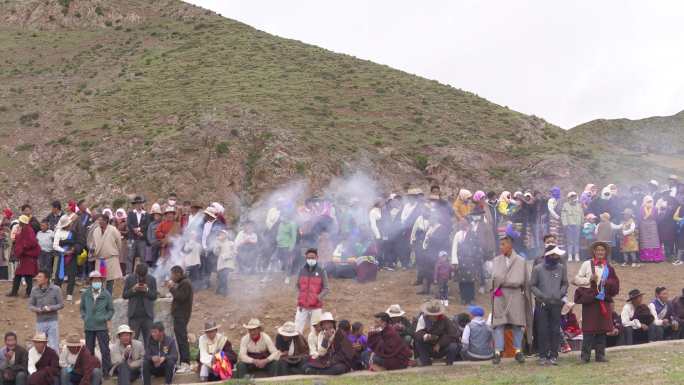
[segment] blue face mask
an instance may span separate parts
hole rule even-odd
[[[96,281],[98,282],[92,282],[92,284],[91,285],[94,290],[101,290],[102,286],[102,282]]]

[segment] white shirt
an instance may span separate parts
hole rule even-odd
[[[136,216],[137,220],[138,227],[140,227],[142,216],[145,212],[144,210],[139,211],[135,209],[133,211]]]
[[[663,318],[667,313],[669,306],[670,305],[666,303],[663,305],[665,305],[662,311],[661,310],[662,316],[656,313],[656,309],[654,304],[650,302],[648,306],[650,311],[654,318],[654,324],[657,326],[662,326],[663,322]]]
[[[216,221],[207,221],[204,225],[203,229],[202,238],[202,246],[204,250],[208,249],[207,241],[209,236],[210,235],[213,224]]]
[[[406,222],[413,212],[417,205],[417,201],[413,203],[407,203],[405,204],[401,213],[401,220],[402,224]]]
[[[640,329],[642,325],[638,319],[633,319],[635,308],[630,302],[626,302],[624,306],[621,315],[621,320],[623,327],[630,327],[633,329]]]
[[[376,207],[374,207],[370,210],[369,215],[370,226],[376,240],[378,240],[382,239],[380,231],[377,224],[377,221],[381,219],[382,216],[380,208]]]
[[[36,363],[39,361],[42,356],[42,354],[37,351],[35,347],[33,347],[29,350],[28,357],[29,355],[28,364],[28,373],[31,374],[35,373],[37,371],[36,367]]]
[[[461,340],[462,345],[469,345],[470,329],[470,324],[468,324],[464,329]],[[486,320],[483,318],[478,316],[473,318],[470,322],[474,322],[480,324],[486,324]]]
[[[466,233],[466,232],[461,230],[457,232],[454,236],[453,242],[452,244],[451,263],[455,265],[458,265],[459,261],[458,256],[458,245],[464,240]]]

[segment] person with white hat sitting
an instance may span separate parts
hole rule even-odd
[[[390,318],[390,325],[398,332],[402,339],[406,342],[408,346],[413,346],[414,334],[415,331],[411,321],[405,316],[406,313],[401,308],[399,304],[393,304],[385,311]]]
[[[325,351],[319,351],[318,357],[305,363],[303,368],[305,374],[339,375],[348,372],[353,368],[356,355],[351,343],[344,331],[337,327],[332,313],[326,312],[321,315],[320,323],[322,331],[319,335],[319,340],[322,338],[320,345]]]
[[[29,350],[28,367],[29,378],[28,379],[28,384],[33,385],[54,385],[58,380],[60,372],[59,361],[59,356],[54,350],[47,346],[48,340],[46,333],[37,333],[32,339],[33,347]]]
[[[275,346],[272,340],[267,334],[262,331],[262,323],[257,319],[251,319],[248,323],[242,326],[249,331],[241,340],[238,359],[237,370],[237,378],[243,378],[249,373],[262,371],[267,372],[269,376],[276,376],[278,367],[277,361],[280,357],[280,353]]]
[[[225,380],[221,376],[215,369],[216,359],[230,362],[231,369],[237,362],[237,354],[232,350],[232,345],[226,336],[219,332],[220,325],[213,321],[207,321],[204,326],[203,335],[201,335],[198,342],[199,348],[200,377],[202,381],[214,381]]]
[[[60,352],[61,381],[60,385],[100,385],[102,382],[102,373],[100,361],[82,344],[80,337],[76,334],[70,334],[67,338],[65,348]]]
[[[296,329],[294,322],[288,321],[278,328],[278,333],[276,337],[275,344],[280,353],[280,357],[278,363],[278,375],[286,375],[303,374],[303,364],[307,361],[310,352],[307,341]]]
[[[143,342],[133,339],[133,335],[134,331],[127,325],[124,324],[119,326],[117,333],[117,341],[113,344],[111,349],[112,367],[109,373],[112,376],[117,375],[117,385],[128,385],[141,376],[143,359],[145,354],[145,350]]]
[[[114,310],[112,297],[109,291],[103,289],[103,282],[105,279],[98,270],[89,273],[90,285],[83,293],[81,297],[80,310],[81,318],[84,322],[86,345],[91,352],[95,352],[95,342],[97,339],[102,359],[102,368],[104,373],[108,373],[111,366],[111,361],[109,347],[109,340],[108,323],[112,318],[114,314]]]

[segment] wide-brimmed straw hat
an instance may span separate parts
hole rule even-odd
[[[221,327],[214,321],[207,321],[206,323],[205,321],[203,332],[205,333],[211,331],[217,330]]]
[[[254,319],[250,319],[248,323],[243,325],[244,328],[250,330],[262,327],[260,320],[253,318]]]
[[[119,335],[123,333],[128,333],[133,334],[133,330],[127,325],[125,324],[123,324],[118,327],[116,335],[118,336]]]
[[[593,256],[593,252],[595,248],[599,246],[603,246],[606,250],[606,257],[607,259],[611,252],[611,245],[606,242],[600,241],[596,241],[591,244],[590,248],[592,252],[592,258]]]
[[[419,195],[423,194],[423,193],[422,189],[418,188],[411,188],[407,190],[407,195]]]
[[[204,211],[204,213],[214,219],[218,218],[217,217],[217,210],[213,207],[207,207]]]
[[[443,315],[445,311],[445,307],[440,301],[436,300],[431,300],[421,305],[421,310],[424,315],[431,316],[436,316]]]
[[[330,312],[323,312],[321,316],[319,322],[320,323],[321,323],[325,321],[335,322],[335,320],[333,314]]]
[[[174,206],[167,205],[164,210],[164,214],[171,213],[176,213],[176,207]]]
[[[29,217],[25,215],[20,215],[18,219],[19,223],[24,224],[29,224],[30,220],[30,218]]]
[[[299,334],[296,329],[294,322],[288,321],[278,328],[277,327],[278,334],[279,334],[286,337],[293,337],[298,335]]]
[[[162,214],[161,207],[158,203],[154,203],[151,207],[150,212],[150,214]]]
[[[31,341],[34,342],[48,342],[48,338],[46,334],[47,333],[37,333],[32,337]]]
[[[66,340],[66,347],[81,347],[82,345],[80,337],[76,334],[69,334]]]
[[[104,278],[98,269],[93,271],[89,273],[89,278],[90,280],[95,279],[102,279]]]
[[[400,317],[406,314],[401,308],[399,304],[392,304],[386,311],[386,315],[387,313],[389,317]]]

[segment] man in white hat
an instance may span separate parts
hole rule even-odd
[[[117,340],[112,346],[111,352],[112,362],[112,368],[109,372],[110,376],[117,376],[117,385],[129,385],[141,376],[142,370],[142,366],[145,353],[143,342],[133,339],[133,330],[127,325],[124,324],[119,326],[117,333]]]
[[[411,321],[405,316],[406,313],[402,309],[399,304],[393,304],[385,311],[390,318],[390,325],[393,326],[408,346],[413,346],[414,332],[414,328]]]
[[[90,285],[83,293],[81,297],[80,310],[81,318],[84,322],[86,345],[89,351],[94,352],[96,339],[97,340],[102,359],[102,368],[104,373],[108,373],[111,366],[111,361],[109,347],[109,340],[108,323],[112,318],[114,314],[113,302],[111,295],[107,290],[103,290],[103,285],[104,277],[96,270],[89,273]]]
[[[237,354],[232,350],[232,345],[226,336],[219,332],[220,325],[213,321],[207,321],[204,326],[203,335],[200,336],[198,344],[199,348],[200,378],[203,381],[221,381],[221,375],[214,370],[214,365],[217,359],[226,359],[233,367],[237,362]],[[222,352],[225,357],[220,357]]]
[[[202,252],[201,255],[201,271],[202,285],[205,289],[210,287],[210,277],[212,272],[216,269],[217,263],[216,257],[213,251],[218,232],[226,227],[217,219],[219,214],[215,206],[209,206],[204,211],[204,222],[201,227],[202,228],[201,239]]]
[[[46,333],[37,333],[31,340],[33,345],[29,351],[28,366],[28,374],[29,372],[28,384],[33,385],[54,385],[59,377],[60,371],[58,354],[54,350],[47,346],[48,339]]]
[[[276,337],[275,345],[280,353],[280,357],[278,363],[278,375],[288,375],[303,374],[303,364],[307,361],[310,352],[307,341],[296,329],[294,322],[288,321],[278,328],[278,333]]]
[[[78,334],[70,334],[67,338],[65,346],[60,353],[61,381],[60,385],[100,385],[102,382],[102,372],[100,362],[88,349],[84,347]]]
[[[415,342],[416,354],[419,366],[428,366],[432,365],[432,359],[445,357],[447,365],[452,365],[459,355],[460,350],[458,334],[456,326],[449,318],[445,317],[445,306],[438,300],[430,300],[421,306],[421,315],[417,322],[415,337]]]
[[[262,331],[262,323],[257,319],[251,319],[248,323],[242,326],[249,331],[241,340],[238,359],[237,370],[237,378],[244,378],[248,373],[259,372],[266,372],[270,376],[276,376],[278,367],[277,362],[280,356],[280,352],[276,348],[272,340],[267,334]]]

